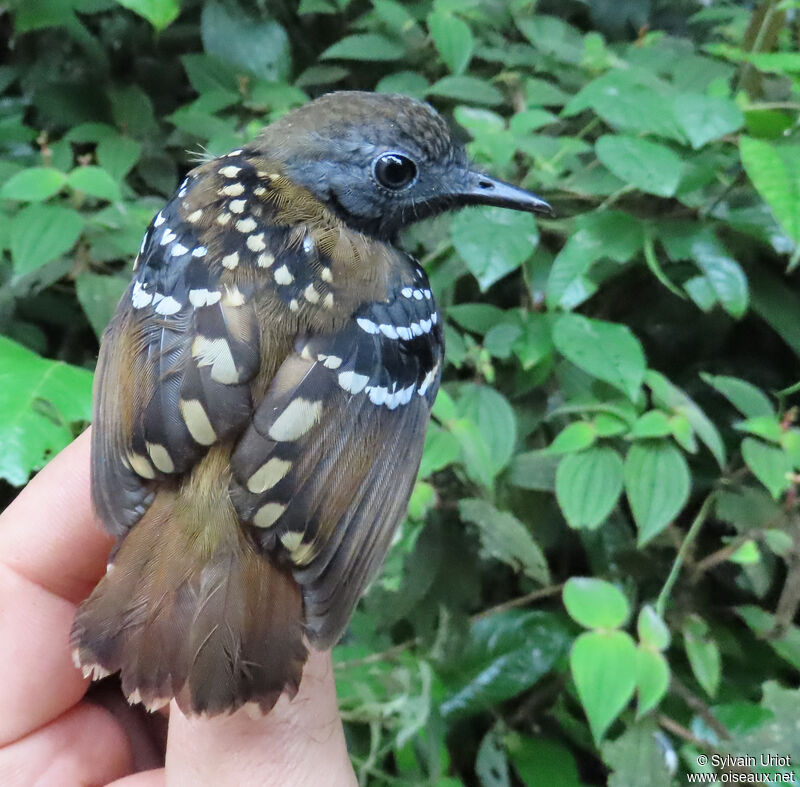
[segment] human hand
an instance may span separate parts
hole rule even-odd
[[[325,784],[334,787],[357,784],[347,754],[337,703],[330,653],[311,652],[297,696],[291,702],[284,695],[268,716],[254,721],[244,712],[209,719],[184,717],[174,702],[168,708],[168,737],[157,734],[164,718],[127,705],[113,682],[85,697],[90,684],[72,664],[68,637],[76,607],[103,575],[111,543],[92,512],[89,489],[89,436],[86,432],[37,475],[0,517],[0,783],[6,787],[96,785],[113,783],[117,787],[151,787],[173,785],[295,786]]]

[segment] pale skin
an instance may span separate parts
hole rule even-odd
[[[297,696],[290,702],[284,695],[268,716],[255,720],[242,712],[211,719],[186,718],[173,702],[169,707],[166,752],[153,731],[161,720],[129,707],[113,689],[85,698],[89,683],[72,664],[68,640],[75,609],[103,574],[111,544],[92,511],[89,490],[89,440],[86,432],[42,470],[0,517],[0,753],[0,784],[10,787],[37,785],[114,785],[118,787],[161,787],[167,785],[293,786],[318,785],[322,774],[330,787],[348,787],[357,783],[347,753],[338,708],[330,653],[311,652]]]

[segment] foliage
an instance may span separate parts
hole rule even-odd
[[[753,8],[682,0],[607,2],[304,0],[297,5],[249,0],[13,0],[10,10],[13,48],[0,72],[0,400],[0,476],[18,486],[87,421],[97,337],[114,309],[146,224],[200,152],[217,155],[254,136],[260,126],[329,88],[378,89],[428,98],[467,131],[472,158],[494,174],[536,189],[554,203],[559,218],[543,220],[493,209],[472,209],[417,226],[403,241],[425,263],[447,319],[448,365],[407,520],[336,654],[339,691],[354,764],[364,784],[645,784],[677,784],[709,752],[792,754],[798,704],[800,543],[798,500],[800,429],[796,423],[800,338],[796,267],[800,261],[800,76],[797,3],[771,0]]]

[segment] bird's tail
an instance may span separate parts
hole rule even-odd
[[[76,664],[95,678],[121,670],[122,689],[130,702],[141,702],[152,711],[175,697],[183,713],[221,714],[247,705],[266,714],[284,690],[295,695],[308,651],[303,641],[302,599],[299,587],[288,571],[264,559],[244,536],[228,497],[225,474],[217,474],[212,462],[197,467],[188,482],[179,489],[161,489],[146,514],[127,535],[103,579],[78,610],[70,637]]]

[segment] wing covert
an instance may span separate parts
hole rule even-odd
[[[264,552],[285,556],[303,590],[307,629],[317,647],[332,645],[341,635],[356,601],[383,559],[396,526],[405,511],[418,468],[431,407],[438,388],[444,342],[436,306],[421,269],[415,266],[410,279],[395,282],[385,301],[364,303],[337,332],[298,337],[294,352],[283,363],[232,456],[232,498],[242,520]]]

